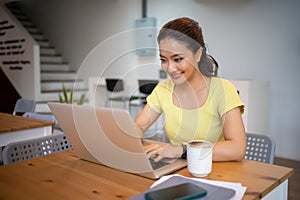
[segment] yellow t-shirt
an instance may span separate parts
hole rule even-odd
[[[157,85],[157,86],[147,98],[147,103],[154,111],[164,114],[164,123],[165,131],[171,143],[179,145],[190,140],[207,140],[213,142],[221,141],[224,140],[223,131],[223,127],[221,118],[225,113],[234,108],[239,107],[243,113],[244,105],[240,98],[234,85],[230,81],[220,78],[212,77],[208,96],[203,106],[199,108],[190,110],[179,108],[173,104],[173,95],[174,83],[169,79],[165,80]]]

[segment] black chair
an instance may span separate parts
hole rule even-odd
[[[147,96],[150,95],[158,83],[159,83],[158,80],[143,79],[139,79],[138,81],[139,91],[140,94],[137,96],[133,96],[132,95],[131,100],[133,100],[137,99],[138,101],[136,102],[130,101],[129,107],[134,106],[144,107],[147,102],[146,101]]]
[[[105,81],[106,81],[107,97],[105,106],[108,107],[110,102],[116,101],[117,102],[121,102],[124,104],[124,108],[126,108],[127,103],[131,100],[131,98],[125,95],[125,93],[124,84],[122,79],[106,78]],[[109,105],[112,106],[112,103]]]
[[[146,97],[151,94],[154,89],[158,83],[158,81],[156,80],[138,80],[139,88],[139,92],[143,95],[142,98],[143,102],[141,103],[145,104],[146,102]]]

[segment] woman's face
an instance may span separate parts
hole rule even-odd
[[[187,48],[183,42],[178,41],[174,39],[167,38],[160,41],[159,44],[160,57],[162,69],[168,73],[170,77],[177,86],[191,80],[195,73],[200,73],[198,67],[197,67],[201,57],[202,49],[201,47],[196,54]]]

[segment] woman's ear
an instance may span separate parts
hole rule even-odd
[[[195,60],[196,58],[197,63],[200,62],[202,54],[203,49],[201,46],[197,51],[195,55]]]

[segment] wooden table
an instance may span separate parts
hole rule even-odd
[[[0,199],[82,199],[127,199],[149,188],[154,182],[154,180],[123,172],[107,167],[78,159],[72,150],[47,156],[2,166],[0,168]],[[259,199],[275,189],[281,184],[286,182],[289,177],[293,174],[293,169],[249,160],[245,160],[241,162],[213,162],[213,172],[206,179],[225,181],[239,182],[246,186],[247,190],[243,199]],[[190,177],[189,171],[185,168],[176,172],[177,173],[185,176]]]
[[[52,133],[52,128],[53,122],[38,119],[28,118],[23,117],[5,113],[0,113],[0,147],[6,146],[8,143],[13,142],[29,139],[40,137],[53,134]]]

